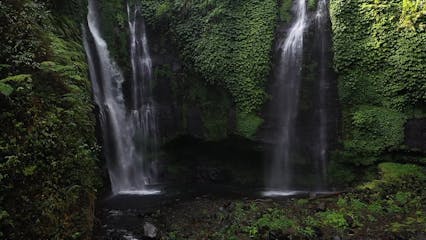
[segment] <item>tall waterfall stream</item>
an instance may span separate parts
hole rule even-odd
[[[278,114],[278,125],[279,134],[272,158],[272,165],[270,175],[268,182],[269,187],[275,190],[265,193],[268,195],[280,194],[280,191],[289,191],[292,186],[292,163],[294,143],[293,142],[295,135],[295,123],[298,112],[298,108],[301,77],[301,67],[303,55],[303,48],[304,34],[307,24],[307,12],[305,0],[296,0],[293,7],[296,20],[293,23],[284,41],[278,46],[281,53],[277,67],[276,78],[282,84],[279,84],[278,95],[274,96],[278,101],[275,107]]]
[[[283,39],[278,42],[277,50],[278,54],[276,61],[274,74],[275,82],[270,109],[275,115],[273,126],[275,138],[273,142],[272,154],[270,156],[272,162],[266,173],[266,185],[268,189],[264,194],[268,196],[279,196],[292,195],[302,191],[326,191],[326,184],[329,132],[328,108],[330,75],[329,70],[329,37],[327,29],[329,19],[328,12],[328,0],[318,0],[317,9],[314,13],[310,13],[307,8],[307,2],[303,0],[294,0],[293,11],[294,19]],[[316,96],[313,112],[309,117],[311,122],[315,122],[314,127],[302,126],[298,124],[301,105],[302,86],[305,63],[308,59],[304,59],[306,44],[311,44],[305,36],[309,29],[313,29],[315,38],[312,46],[317,55],[317,70],[314,80],[314,96]],[[304,142],[302,135],[306,135],[306,131],[313,131],[310,142]],[[309,162],[309,169],[301,169],[300,164],[301,160]],[[309,184],[301,184],[300,178],[311,178]],[[312,174],[305,171],[312,171]]]
[[[89,63],[90,73],[92,82],[94,99],[99,109],[99,117],[102,130],[105,157],[107,161],[112,190],[113,194],[148,194],[158,192],[145,189],[147,185],[155,181],[155,159],[147,159],[147,156],[155,156],[156,138],[156,126],[155,105],[152,99],[151,89],[152,73],[152,65],[149,53],[143,18],[139,15],[138,7],[128,6],[128,17],[131,39],[131,56],[132,70],[130,107],[125,99],[123,88],[124,77],[117,65],[111,57],[106,41],[101,37],[99,18],[95,0],[89,0],[87,21],[88,25],[84,43]]]

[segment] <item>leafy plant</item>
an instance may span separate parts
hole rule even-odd
[[[363,175],[372,171],[361,170],[358,166],[371,167],[382,157],[403,148],[405,119],[417,117],[414,112],[424,113],[424,108],[426,83],[424,79],[426,52],[417,50],[426,44],[426,32],[424,28],[425,4],[420,1],[406,0],[394,0],[380,1],[358,0],[348,1],[339,0],[330,2],[330,8],[333,36],[334,66],[339,76],[339,91],[343,112],[343,149],[336,156],[333,161],[333,175],[340,176],[339,172],[343,172],[348,176],[352,175],[352,179],[356,179],[354,174],[357,170]]]
[[[82,43],[81,23],[60,11],[54,15],[51,11],[56,5],[49,1],[19,0],[15,1],[3,1],[0,5],[0,18],[8,24],[0,26],[0,35],[5,46],[0,51],[1,59],[5,61],[0,68],[0,83],[1,93],[7,95],[7,101],[0,101],[2,129],[0,136],[0,234],[9,239],[90,239],[93,222],[93,207],[96,189],[100,186],[97,157],[98,149],[95,136],[95,122],[90,91],[90,83],[87,75],[88,69]]]

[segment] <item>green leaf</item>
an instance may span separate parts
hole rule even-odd
[[[13,87],[5,83],[0,82],[0,93],[6,96],[10,96],[10,94],[12,94],[14,90]]]
[[[29,74],[20,74],[18,75],[10,76],[6,78],[0,80],[0,83],[17,82],[17,83],[25,81],[29,79],[31,79],[32,76]]]
[[[30,176],[34,174],[36,169],[37,169],[37,166],[35,165],[30,165],[32,166],[28,166],[24,168],[23,173],[26,176]]]

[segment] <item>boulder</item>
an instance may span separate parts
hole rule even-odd
[[[145,222],[144,227],[144,234],[145,236],[153,239],[157,238],[158,233],[158,229],[152,224],[148,222]]]

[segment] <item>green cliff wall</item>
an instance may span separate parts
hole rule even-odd
[[[356,176],[352,173],[357,169],[364,173],[366,169],[385,159],[397,161],[404,161],[403,157],[399,158],[398,152],[407,151],[407,147],[403,145],[404,139],[404,125],[408,119],[425,117],[426,83],[426,2],[411,0],[389,0],[383,1],[361,0],[332,0],[331,5],[331,12],[333,29],[334,59],[334,66],[339,75],[339,91],[343,114],[343,150],[335,154],[334,171],[335,177],[351,180]]]
[[[96,143],[95,124],[86,59],[82,43],[81,24],[86,16],[86,1],[55,1],[7,0],[0,3],[0,37],[3,45],[0,51],[0,120],[2,129],[0,135],[0,239],[90,239],[93,223],[95,193],[100,184],[100,174],[98,168],[98,147]]]
[[[247,137],[253,137],[262,121],[259,112],[266,99],[265,84],[271,68],[271,55],[278,10],[277,2],[272,0],[262,1],[255,0],[243,1],[229,1],[225,0],[217,1],[157,1],[147,0],[142,2],[145,17],[149,26],[165,35],[163,36],[171,40],[167,44],[173,43],[177,49],[177,53],[183,64],[184,77],[174,79],[174,85],[179,92],[175,95],[195,96],[203,113],[202,117],[207,139],[215,139],[226,136],[229,129],[227,118],[231,109],[236,112],[235,121],[236,128],[234,132]],[[215,94],[197,98],[196,96],[211,92],[209,91],[220,92],[221,99],[217,99]],[[184,105],[191,106],[194,98],[184,98]],[[185,76],[197,76],[197,80]]]

